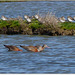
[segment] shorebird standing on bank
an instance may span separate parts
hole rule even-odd
[[[33,16],[31,16],[31,19],[35,19],[35,17]]]
[[[29,51],[36,52],[40,52],[44,50],[46,48],[50,48],[45,44],[42,46],[19,46]]]
[[[67,18],[69,22],[73,22],[75,20],[70,16],[67,17]]]
[[[15,46],[9,45],[4,45],[5,47],[9,49],[9,51],[22,51],[22,50]]]
[[[29,17],[26,15],[24,15],[24,18],[27,19]]]
[[[4,16],[2,16],[1,19],[3,20],[7,20],[9,19]]]
[[[75,15],[73,18],[75,22]]]
[[[35,20],[36,19],[41,23],[45,23],[44,20],[44,18],[43,18],[38,15],[34,15]]]
[[[35,19],[39,19],[40,16],[38,15],[34,15]]]
[[[45,22],[44,18],[43,17],[39,17],[38,20],[39,22],[44,24]]]
[[[28,23],[31,23],[31,19],[28,17],[30,16],[24,15],[24,17]]]
[[[29,18],[26,19],[28,23],[31,23],[31,19]]]
[[[60,22],[66,22],[66,20],[64,16],[63,16],[59,18]]]

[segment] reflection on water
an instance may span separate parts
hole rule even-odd
[[[0,73],[75,73],[75,36],[44,36],[46,35],[42,36],[38,36],[24,35],[0,35]],[[50,49],[46,49],[42,52],[35,53],[33,52],[29,52],[23,49],[23,51],[24,52],[16,52],[14,51],[8,52],[8,49],[3,46],[4,44],[13,45],[15,45],[21,49],[22,49],[19,45],[39,45],[39,44],[41,45],[46,44],[50,47],[51,47]]]
[[[13,17],[22,16],[23,17],[25,15],[29,15],[29,16],[37,14],[38,10],[40,14],[41,13],[44,14],[42,13],[47,13],[49,11],[57,14],[55,15],[58,17],[63,16],[67,17],[68,16],[73,16],[71,17],[75,16],[75,1],[58,1],[60,2],[56,1],[57,2],[53,1],[49,2],[51,1],[30,1],[28,2],[8,2],[0,3],[0,18],[3,14],[4,15],[7,17]]]

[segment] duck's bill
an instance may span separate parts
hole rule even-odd
[[[51,48],[49,47],[47,46],[47,48]]]

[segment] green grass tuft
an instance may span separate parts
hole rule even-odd
[[[6,21],[0,20],[0,28],[7,27],[8,26],[9,27],[13,27],[20,26],[19,22],[15,20]]]
[[[65,22],[60,24],[62,29],[67,29],[68,30],[75,29],[75,23],[73,22]]]
[[[39,20],[34,19],[33,19],[31,23],[29,24],[29,28],[36,29],[40,28],[44,25],[42,24],[38,21]]]

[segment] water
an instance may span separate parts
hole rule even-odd
[[[3,14],[4,15],[9,18],[10,16],[11,18],[19,16],[24,17],[22,16],[27,15],[31,16],[37,14],[39,10],[39,13],[43,14],[49,12],[47,11],[55,13],[57,17],[65,16],[67,19],[67,16],[73,16],[71,17],[75,16],[75,1],[67,1],[69,2],[65,1],[58,1],[60,2],[56,1],[57,2],[53,1],[51,2],[49,1],[32,1],[28,2],[8,2],[0,3],[0,18]]]
[[[0,73],[31,73],[75,73],[75,36],[45,36],[39,36],[23,35],[0,35]],[[43,14],[48,12],[49,11],[55,13],[57,17],[66,16],[64,17],[71,16],[75,16],[75,1],[64,2],[62,1],[58,2],[42,1],[44,2],[40,1],[36,2],[36,1],[28,2],[8,2],[0,3],[0,18],[3,14],[4,15],[7,17],[14,17],[27,15],[31,16],[37,14],[38,11]],[[46,44],[50,47],[52,48],[48,49],[44,49],[44,50],[45,51],[36,53],[32,52],[29,52],[20,47],[19,45],[27,45],[25,46],[32,45],[40,45]],[[8,52],[8,49],[3,46],[5,44],[10,45],[14,45],[18,47],[24,51],[22,52],[18,52],[14,51]]]
[[[26,73],[39,73],[37,74],[44,73],[42,74],[47,73],[75,73],[75,36],[44,36],[46,35],[41,36],[23,35],[0,35],[0,73],[19,73],[17,74]],[[44,49],[44,51],[36,53],[34,52],[29,52],[20,47],[19,45],[27,45],[25,46],[32,45],[39,45],[39,44],[41,45],[46,44],[50,47],[52,48],[48,49]],[[14,45],[18,47],[24,51],[22,52],[18,52],[14,51],[8,52],[8,49],[3,46],[5,44],[10,45]]]

